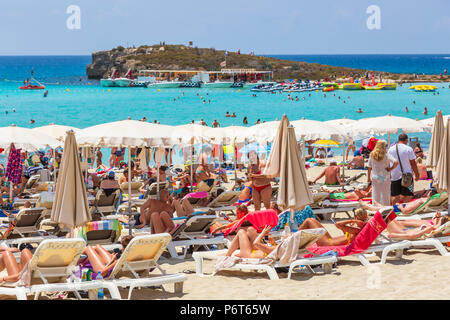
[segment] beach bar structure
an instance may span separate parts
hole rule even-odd
[[[266,81],[272,81],[273,77],[273,71],[259,71],[255,69],[250,68],[246,69],[222,69],[219,71],[206,71],[210,77],[211,81],[220,80],[231,79],[235,81],[249,82]]]

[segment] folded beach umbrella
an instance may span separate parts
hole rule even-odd
[[[411,133],[424,132],[426,131],[426,127],[421,121],[409,118],[389,115],[385,116],[369,118],[362,119],[348,125],[352,136],[356,139],[369,135],[399,134],[400,128],[403,133]]]
[[[432,136],[429,149],[428,156],[426,160],[426,165],[430,167],[436,167],[438,162],[444,135],[444,123],[442,113],[440,110],[436,114],[434,123]]]
[[[284,208],[288,208],[292,211],[302,208],[306,205],[313,202],[313,198],[310,190],[308,184],[304,161],[301,157],[300,151],[295,134],[294,128],[290,126],[288,118],[284,115],[281,121],[277,132],[273,140],[274,140],[269,158],[263,174],[272,178],[276,176],[280,178],[277,200],[277,204]],[[291,222],[294,216],[291,211]]]
[[[16,149],[21,149],[24,151],[38,151],[39,149],[43,149],[47,147],[55,148],[62,143],[52,137],[40,132],[35,131],[31,129],[19,127],[12,125],[12,126],[0,128],[0,148],[7,149],[11,143],[14,143]]]
[[[80,129],[73,127],[69,126],[57,125],[52,123],[48,125],[35,128],[31,129],[38,132],[43,133],[56,139],[63,142],[67,131],[71,130],[75,132],[79,131]]]
[[[57,178],[56,191],[50,219],[55,222],[71,228],[83,225],[91,220],[91,216],[89,212],[85,185],[82,173],[77,144],[75,137],[74,132],[68,131],[65,139],[63,157],[62,155],[61,167]]]
[[[341,128],[337,126],[319,121],[304,119],[293,121],[292,120],[291,125],[295,127],[296,136],[305,140],[322,139],[343,140],[347,140],[348,136],[347,132]]]
[[[444,134],[444,138],[442,142],[440,154],[436,169],[437,175],[437,180],[436,188],[441,191],[445,191],[450,192],[450,129],[449,131],[450,125],[450,119],[447,119],[447,128]]]

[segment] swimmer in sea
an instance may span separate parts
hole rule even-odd
[[[408,107],[406,105],[405,110],[405,112],[408,113],[409,111]]]
[[[230,117],[230,115],[228,111],[226,113],[226,117]]]
[[[363,113],[363,110],[360,108],[355,112],[359,113]]]
[[[35,122],[35,120],[31,119],[30,122],[30,124],[34,124]]]
[[[231,116],[232,118],[236,118],[236,115],[234,111],[233,114]]]
[[[427,107],[425,107],[423,113],[425,115],[429,114],[428,113],[428,111]]]

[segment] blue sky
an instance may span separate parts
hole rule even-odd
[[[158,0],[23,0],[19,1],[3,0],[0,4],[0,55],[91,54],[95,51],[107,50],[117,46],[152,44],[162,41],[172,44],[187,44],[189,40],[199,47],[212,47],[247,53],[253,51],[257,54],[317,54],[450,53],[450,0],[342,0],[338,1],[328,0],[227,0],[223,1],[215,0]],[[381,30],[368,30],[366,26],[367,15],[366,10],[369,5],[378,5],[381,9]],[[66,26],[67,15],[66,10],[69,5],[78,5],[81,10],[81,30],[69,30]]]

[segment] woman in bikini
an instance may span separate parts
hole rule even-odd
[[[239,249],[239,253],[235,254],[236,257],[247,258],[263,258],[270,254],[276,246],[275,242],[270,237],[267,243],[264,243],[264,238],[270,231],[272,227],[267,225],[259,235],[254,227],[249,227],[245,229],[239,229],[236,235],[232,241],[226,254],[226,256],[232,256],[235,251]]]
[[[261,208],[261,202],[263,202],[266,209],[270,209],[270,202],[272,193],[272,189],[270,179],[266,176],[261,173],[265,166],[265,163],[261,163],[257,154],[255,151],[250,151],[249,154],[250,163],[248,167],[248,173],[247,175],[251,182],[253,187],[252,198],[255,209],[255,211],[259,211]]]
[[[90,266],[96,275],[99,271],[103,278],[108,277],[110,273],[113,269],[119,259],[121,254],[125,249],[129,243],[133,238],[130,234],[121,238],[122,251],[119,249],[113,253],[109,253],[105,248],[100,245],[96,245],[95,247],[87,246],[82,252],[88,257],[80,260],[78,264],[85,265],[89,262]]]
[[[238,199],[237,203],[240,204],[246,203],[252,200],[253,189],[251,180],[250,182],[248,179],[244,184]]]
[[[388,235],[389,238],[400,240],[411,240],[416,239],[435,230],[450,220],[448,216],[441,216],[439,210],[434,217],[430,220],[412,219],[400,221],[401,220],[394,220],[389,223],[387,227]],[[411,212],[423,203],[428,198],[421,198],[406,204],[393,205],[393,210],[396,212]],[[376,202],[372,205],[360,202],[361,206],[368,210],[375,211],[385,207]]]
[[[355,219],[341,221],[336,223],[335,226],[339,229],[344,232],[344,235],[336,237],[331,237],[331,235],[327,232],[316,242],[318,246],[333,246],[346,245],[351,243],[356,236],[361,230],[368,221],[368,216],[366,210],[362,209],[356,209],[354,213],[355,215]],[[313,218],[307,218],[303,223],[298,229],[299,230],[313,229],[320,228],[325,228],[320,222]]]

